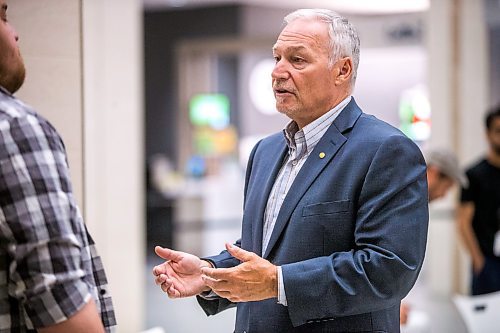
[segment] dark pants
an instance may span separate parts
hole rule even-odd
[[[500,291],[500,257],[486,257],[484,267],[481,272],[476,276],[473,272],[472,287],[472,295],[479,295],[493,292]]]

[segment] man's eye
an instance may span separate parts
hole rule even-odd
[[[294,57],[293,56],[292,61],[296,63],[300,63],[304,62],[304,59],[299,57]]]
[[[275,56],[274,55],[274,59],[276,63],[279,62],[280,58],[281,57]]]

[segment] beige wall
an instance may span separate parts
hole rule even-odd
[[[23,0],[10,0],[9,5],[9,19],[16,29],[20,37],[19,43],[27,67],[27,77],[24,85],[16,95],[20,98],[30,104],[49,120],[58,130],[66,144],[74,189],[78,202],[82,207],[83,189],[82,121],[83,113],[82,105],[81,46],[80,25],[81,21],[80,0],[41,0],[37,1]]]
[[[108,271],[120,326],[119,332],[138,332],[143,326],[145,283],[145,236],[144,189],[143,125],[142,32],[142,2],[138,0],[84,0],[83,5],[83,75],[84,79],[85,195],[86,208],[85,213],[89,226],[96,231],[95,239],[105,260],[105,266]]]
[[[143,160],[142,45],[142,4],[140,0],[9,0],[9,19],[20,35],[20,44],[27,68],[27,81],[17,96],[31,105],[52,122],[60,133],[66,145],[74,190],[90,231],[96,241],[108,275],[119,324],[118,332],[135,333],[143,329],[143,304],[145,267],[144,248],[145,219],[144,214]]]

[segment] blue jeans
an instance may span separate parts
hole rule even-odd
[[[473,273],[472,286],[472,295],[479,295],[493,292],[500,291],[500,257],[485,257],[485,263],[483,268],[481,272],[477,275]]]

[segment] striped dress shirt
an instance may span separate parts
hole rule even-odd
[[[279,172],[269,196],[264,217],[262,249],[262,253],[265,253],[275,225],[278,214],[289,190],[301,168],[319,141],[336,118],[350,101],[352,97],[350,95],[334,108],[319,118],[300,129],[295,121],[290,121],[283,131],[285,136],[288,147],[288,155],[282,167]],[[278,267],[278,304],[287,305],[285,291],[281,271],[281,267]]]

